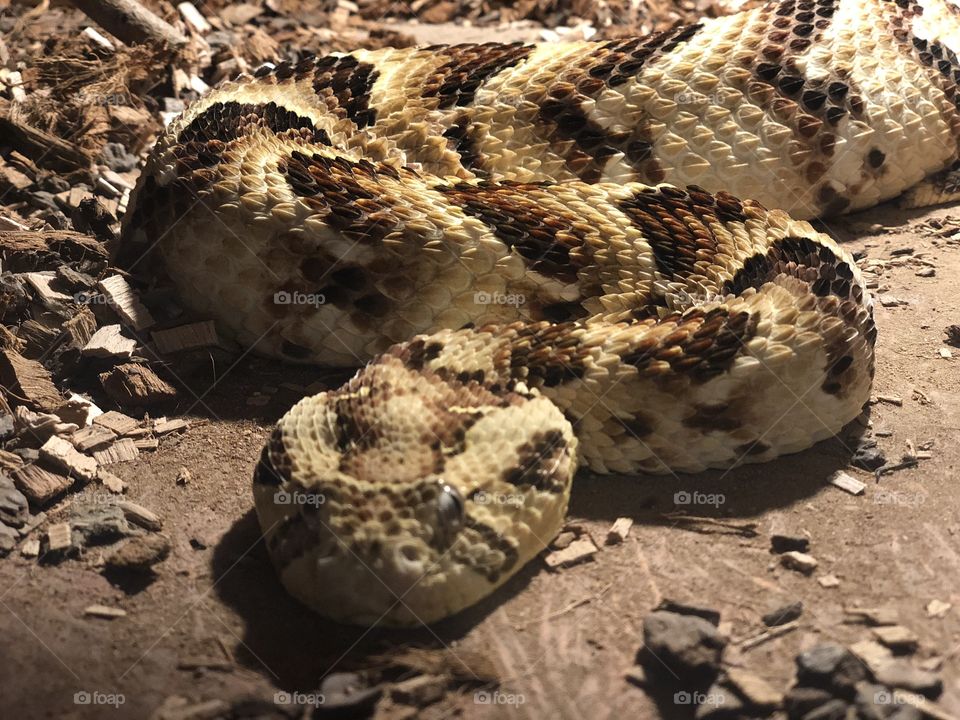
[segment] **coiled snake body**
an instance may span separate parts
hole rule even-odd
[[[259,352],[297,361],[366,368],[342,388],[302,400],[278,423],[257,466],[253,490],[269,553],[288,591],[329,617],[350,622],[397,624],[437,621],[488,595],[541,550],[561,527],[576,466],[603,472],[699,471],[796,452],[834,434],[861,411],[872,379],[875,329],[862,277],[848,254],[801,219],[867,207],[905,192],[914,205],[950,199],[960,123],[957,107],[956,8],[943,0],[784,0],[751,11],[647,37],[594,43],[479,45],[363,51],[287,64],[224,85],[195,103],[165,131],[147,164],[125,222],[122,262],[135,270],[148,249],[158,253],[186,303]]]

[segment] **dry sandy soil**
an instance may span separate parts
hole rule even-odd
[[[174,549],[154,580],[137,587],[115,586],[97,569],[98,551],[52,566],[14,555],[0,564],[0,685],[6,718],[147,717],[172,694],[195,702],[251,696],[271,700],[277,691],[315,693],[320,679],[332,671],[385,666],[381,656],[406,647],[429,648],[437,657],[458,658],[469,670],[440,701],[420,711],[422,717],[653,717],[657,711],[648,694],[628,680],[641,639],[642,617],[666,597],[720,609],[724,628],[734,640],[726,661],[753,670],[781,689],[789,686],[796,652],[826,638],[851,643],[870,636],[867,627],[844,623],[844,606],[891,607],[919,637],[921,658],[943,658],[944,709],[960,715],[960,522],[955,485],[960,455],[960,363],[940,357],[945,327],[960,319],[960,243],[929,222],[950,217],[950,208],[908,213],[884,207],[831,223],[829,230],[871,260],[907,247],[936,264],[935,277],[916,277],[916,260],[885,269],[878,290],[910,303],[894,308],[876,307],[879,338],[875,394],[902,397],[902,406],[878,401],[868,417],[888,458],[899,459],[910,442],[929,445],[933,457],[875,482],[871,475],[851,469],[869,484],[863,496],[852,496],[826,483],[832,472],[847,466],[863,425],[855,423],[846,435],[776,462],[724,472],[672,477],[577,477],[569,517],[601,542],[615,517],[630,516],[636,523],[623,545],[603,548],[590,562],[552,572],[538,559],[481,606],[430,629],[405,632],[335,626],[312,615],[283,593],[271,570],[251,507],[250,474],[271,425],[297,397],[281,388],[265,407],[250,407],[245,400],[264,386],[315,381],[316,372],[248,357],[235,366],[217,368],[217,382],[196,373],[185,379],[196,395],[181,408],[194,423],[186,435],[164,440],[158,452],[113,468],[129,485],[128,496],[160,514]],[[820,566],[811,578],[779,567],[768,548],[774,531],[807,535]],[[761,614],[795,599],[806,605],[798,630],[745,652],[735,642],[762,631]],[[752,538],[723,525],[681,522],[664,514],[674,511],[758,526]],[[126,703],[117,708],[75,705],[77,691],[123,694]],[[501,680],[499,699],[517,704],[479,704],[474,693],[491,674]],[[723,494],[719,506],[675,506],[675,492]],[[84,617],[84,607],[97,603],[125,609],[128,616],[111,621]],[[955,604],[944,618],[928,618],[924,606],[935,599]],[[409,717],[409,712],[384,699],[379,710],[382,717]],[[823,588],[817,579],[830,573],[840,579],[839,587]],[[181,467],[193,476],[185,486],[174,481]],[[220,668],[189,669],[198,658]],[[790,422],[791,398],[784,398],[784,422]],[[666,717],[684,710],[665,706]]]

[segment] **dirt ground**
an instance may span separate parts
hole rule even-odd
[[[278,585],[261,542],[250,490],[252,470],[273,423],[300,397],[280,384],[308,385],[320,378],[334,386],[341,378],[246,355],[235,363],[171,367],[187,391],[167,415],[191,420],[187,433],[163,439],[157,452],[109,468],[129,485],[125,496],[159,514],[173,550],[154,578],[132,585],[103,574],[100,549],[57,563],[40,563],[17,552],[0,561],[0,718],[146,718],[181,699],[189,706],[218,700],[188,717],[281,717],[277,698],[297,700],[286,717],[306,714],[323,678],[334,672],[373,670],[394,681],[416,674],[395,659],[416,648],[439,664],[459,667],[441,699],[416,710],[385,695],[376,708],[377,718],[545,718],[692,717],[692,708],[672,704],[634,682],[643,617],[666,597],[720,610],[721,628],[731,639],[724,662],[749,669],[782,691],[791,685],[796,653],[828,638],[847,644],[871,637],[870,628],[846,622],[844,607],[889,607],[919,638],[918,658],[942,665],[942,711],[960,718],[960,511],[954,485],[960,465],[960,349],[943,358],[946,326],[960,323],[960,210],[904,211],[883,207],[827,223],[825,229],[861,256],[860,264],[895,258],[876,275],[875,295],[904,301],[893,308],[876,303],[879,332],[874,399],[865,419],[840,437],[771,463],[697,475],[617,477],[577,476],[569,521],[594,537],[602,549],[587,562],[553,572],[538,558],[481,605],[431,628],[403,632],[332,625],[298,605]],[[860,437],[870,432],[891,461],[920,448],[931,457],[875,481],[872,474],[848,467]],[[806,535],[820,566],[810,577],[782,568],[770,551],[771,533]],[[745,651],[740,642],[763,632],[762,614],[797,599],[805,604],[798,629]],[[478,28],[454,39],[451,25],[403,27],[421,42],[477,39]],[[851,496],[827,481],[840,468],[868,483],[864,495]],[[103,487],[92,485],[47,510],[50,518],[66,513],[71,503],[106,497]],[[625,515],[636,522],[623,544],[602,545],[612,521]],[[124,609],[126,615],[113,621],[88,617],[83,609],[95,604]],[[717,505],[677,505],[682,493],[716,495]],[[265,406],[247,403],[264,385],[278,388]],[[954,605],[941,617],[929,617],[926,607],[933,599]],[[94,694],[107,704],[77,704],[76,693]],[[783,422],[790,422],[791,398],[785,398]],[[832,574],[840,582],[827,588],[819,580]],[[529,39],[531,31],[517,31],[507,39]],[[671,515],[677,512],[707,520],[684,520]],[[933,277],[916,275],[932,265]]]
[[[281,389],[265,407],[252,408],[244,401],[265,384],[312,382],[316,373],[248,357],[232,368],[219,368],[217,383],[196,377],[187,417],[196,422],[186,434],[163,442],[158,452],[112,468],[130,485],[126,495],[161,515],[174,550],[154,581],[136,588],[114,586],[97,568],[98,553],[47,567],[14,554],[0,565],[0,636],[4,650],[0,671],[4,716],[14,718],[147,717],[172,694],[196,701],[317,692],[318,680],[331,672],[382,665],[381,655],[413,646],[457,657],[477,677],[420,712],[423,717],[653,717],[657,713],[647,693],[628,680],[640,642],[642,617],[666,597],[721,610],[723,627],[734,641],[725,660],[753,670],[781,689],[789,686],[795,653],[825,638],[850,643],[870,636],[867,627],[844,623],[844,607],[890,607],[920,638],[919,657],[943,659],[944,710],[960,715],[960,522],[955,485],[960,457],[960,364],[940,356],[945,327],[960,318],[960,243],[928,223],[951,218],[950,208],[920,213],[879,208],[828,225],[850,250],[881,260],[906,247],[936,264],[935,277],[917,278],[915,262],[886,268],[877,291],[909,304],[875,309],[880,334],[874,395],[902,397],[902,406],[878,401],[868,415],[887,457],[896,460],[913,444],[930,448],[931,458],[875,481],[867,473],[851,470],[869,484],[864,496],[852,496],[826,483],[831,473],[847,466],[862,426],[800,454],[732,471],[670,477],[594,477],[582,472],[575,485],[569,518],[600,541],[615,518],[629,515],[636,523],[623,545],[604,548],[589,562],[552,573],[537,560],[481,606],[430,629],[402,632],[336,626],[319,619],[289,599],[273,576],[251,507],[250,474],[271,425],[297,397]],[[778,566],[769,550],[769,534],[779,532],[806,534],[820,566],[810,578]],[[735,643],[762,631],[761,614],[794,599],[805,603],[799,629],[746,652]],[[722,525],[690,524],[664,516],[679,509],[692,515],[757,524],[753,538]],[[125,703],[116,708],[74,705],[74,692],[122,693]],[[675,506],[676,492],[723,494],[718,506]],[[91,603],[123,608],[128,616],[110,622],[83,616]],[[501,680],[496,703],[483,704],[482,681],[493,675]],[[942,619],[929,618],[924,608],[934,598],[955,605]],[[408,716],[383,699],[381,717]],[[817,578],[830,574],[840,579],[839,587],[823,588]],[[182,467],[192,474],[186,486],[174,481]],[[198,658],[215,667],[194,669]]]

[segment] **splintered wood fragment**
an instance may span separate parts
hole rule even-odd
[[[157,450],[159,446],[159,441],[155,438],[138,438],[133,441],[139,452],[151,452]]]
[[[10,190],[24,190],[34,184],[34,180],[10,165],[0,165],[0,189],[5,191]]]
[[[830,483],[835,486],[853,495],[860,495],[865,492],[866,484],[843,471],[836,471],[830,478]]]
[[[56,273],[49,271],[40,271],[23,273],[22,276],[34,290],[44,304],[49,305],[57,303],[63,303],[72,301],[72,297],[64,293],[53,289],[51,285],[56,279]]]
[[[99,378],[106,392],[121,406],[146,406],[172,400],[177,397],[176,389],[157,375],[148,366],[128,363],[114,367],[111,371],[100,374]]]
[[[151,531],[158,531],[162,529],[162,521],[157,514],[138,504],[130,501],[124,500],[117,502],[117,505],[123,512],[127,520],[139,526]]]
[[[94,43],[104,49],[110,51],[115,51],[115,46],[111,41],[93,28],[88,26],[83,30],[81,34],[86,37]]]
[[[86,615],[103,619],[113,619],[125,617],[127,614],[125,610],[118,608],[114,608],[102,605],[96,604],[85,607],[84,614]]]
[[[97,329],[97,325],[95,317],[90,309],[84,306],[79,309],[75,315],[63,324],[63,330],[67,335],[69,346],[75,348],[82,348],[88,343],[95,333]]]
[[[122,438],[112,444],[93,452],[94,459],[100,464],[107,465],[136,459],[139,455],[139,450],[135,441],[129,438]]]
[[[114,275],[99,281],[98,286],[107,298],[112,307],[125,323],[138,331],[152,326],[155,321],[145,306],[141,303],[137,294],[122,276]]]
[[[44,505],[66,492],[73,484],[73,480],[65,475],[42,468],[38,465],[32,464],[19,468],[11,473],[15,486],[30,502],[32,506]]]
[[[123,335],[122,328],[119,324],[105,326],[96,331],[80,352],[83,356],[107,359],[111,358],[130,359],[136,347],[136,341]]]
[[[690,531],[708,533],[707,527],[716,527],[732,531],[735,534],[748,538],[757,537],[758,522],[745,522],[725,521],[713,518],[690,515],[680,512],[662,513],[663,517],[678,523],[690,526]]]
[[[182,33],[146,8],[134,0],[72,0],[72,4],[82,11],[105,30],[127,45],[151,42],[164,43],[176,48],[185,44],[189,41]]]
[[[548,567],[552,568],[579,563],[593,556],[599,550],[590,538],[583,538],[573,542],[565,548],[548,554],[544,559]]]
[[[53,552],[59,551],[69,548],[72,544],[72,537],[70,524],[66,522],[49,525],[47,532],[48,549]]]
[[[0,100],[0,137],[4,137],[5,143],[16,148],[28,157],[34,158],[37,165],[54,170],[65,172],[87,169],[90,164],[90,158],[76,145],[11,117],[7,109],[9,104]]]
[[[794,631],[800,627],[800,622],[796,620],[776,627],[749,638],[743,640],[739,643],[742,650],[746,651],[751,649],[771,640]]]
[[[190,425],[189,422],[181,418],[168,419],[164,418],[160,418],[155,421],[153,427],[153,432],[160,436],[188,429]]]
[[[888,607],[876,608],[848,607],[843,610],[845,617],[844,622],[848,624],[853,623],[863,623],[874,626],[883,626],[896,625],[900,619],[896,610]]]
[[[125,482],[120,478],[101,467],[98,471],[98,477],[103,485],[105,487],[111,492],[117,494],[122,494],[125,490],[127,486]]]
[[[898,406],[902,406],[903,402],[902,398],[898,396],[882,395],[877,395],[877,401]]]
[[[200,34],[208,33],[212,28],[210,24],[194,5],[188,2],[182,2],[177,5],[177,8],[184,20],[193,30]]]
[[[70,475],[86,482],[92,481],[96,476],[98,465],[95,459],[82,454],[68,441],[54,435],[47,440],[40,449],[40,457],[58,469],[66,472]]]
[[[622,543],[627,537],[633,525],[633,519],[628,517],[621,517],[616,519],[607,534],[606,541],[606,545],[613,545]]]
[[[92,424],[92,425],[80,429],[71,436],[71,441],[80,452],[88,452],[92,450],[102,449],[105,446],[113,442],[116,438],[116,434],[107,428],[99,425]]]
[[[53,383],[50,373],[39,362],[25,358],[13,350],[5,349],[0,351],[0,382],[9,393],[32,409],[47,412],[52,412],[63,404],[63,398]]]
[[[129,434],[138,429],[139,425],[138,421],[124,414],[117,411],[109,411],[93,419],[94,425],[100,425],[110,430],[119,436],[124,436]]]
[[[154,331],[151,334],[159,352],[163,354],[169,354],[184,350],[214,346],[218,345],[219,341],[213,321],[202,321],[165,330]]]

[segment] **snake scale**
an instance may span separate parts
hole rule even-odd
[[[603,473],[697,471],[771,459],[831,436],[860,413],[872,382],[875,329],[865,284],[850,255],[804,220],[864,208],[897,195],[915,206],[953,199],[960,127],[957,7],[944,0],[782,0],[745,12],[645,37],[564,44],[484,44],[361,51],[266,67],[201,97],[164,131],[146,165],[125,220],[119,258],[134,273],[155,255],[189,307],[259,353],[299,362],[364,368],[343,387],[301,400],[278,422],[254,471],[255,504],[271,558],[288,592],[330,618],[351,623],[405,625],[438,621],[491,593],[546,546],[563,524],[572,477],[579,465]]]

